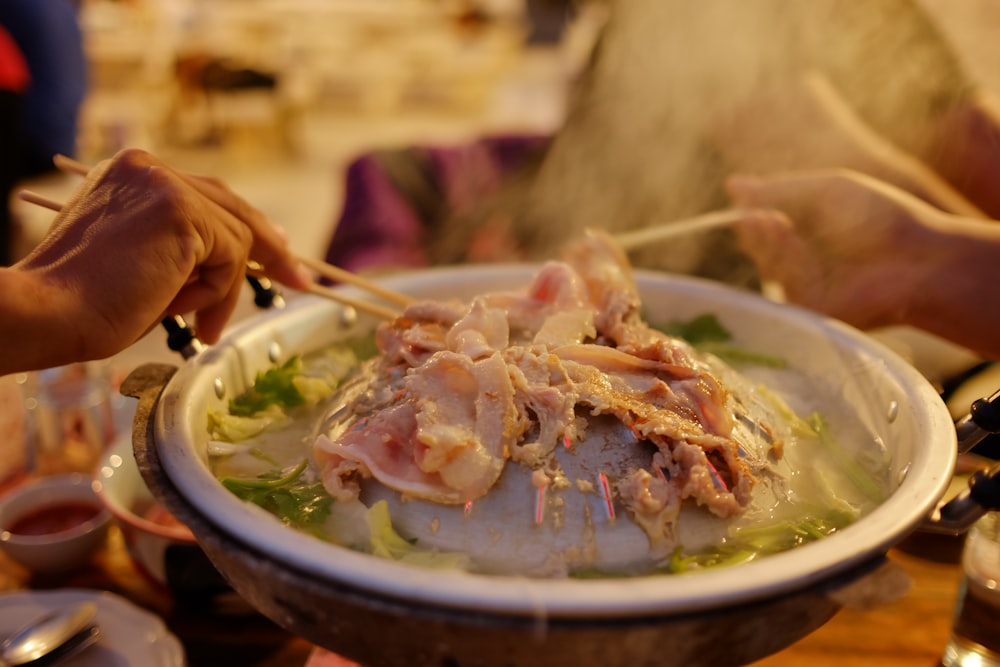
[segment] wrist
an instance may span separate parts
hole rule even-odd
[[[73,324],[74,314],[78,308],[66,295],[65,291],[47,283],[37,272],[14,267],[2,267],[0,271],[0,375],[22,371],[61,365],[80,358],[84,353],[78,327]]]

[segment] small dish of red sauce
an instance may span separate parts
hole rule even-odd
[[[91,521],[101,513],[103,508],[96,504],[83,501],[69,501],[52,504],[36,509],[14,519],[6,529],[14,535],[31,536],[40,536],[56,534],[73,529]]]
[[[102,544],[111,520],[111,515],[92,488],[92,480],[88,475],[74,474],[46,476],[29,480],[0,495],[0,549],[9,557],[35,573],[54,573],[67,571],[87,564],[93,552]]]

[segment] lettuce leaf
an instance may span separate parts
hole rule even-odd
[[[219,411],[209,411],[208,417],[209,423],[209,431],[212,439],[234,443],[244,441],[254,437],[274,426],[285,422],[289,417],[279,405],[270,405],[251,416],[234,415]]]
[[[382,500],[372,505],[366,513],[366,519],[370,532],[371,552],[378,557],[421,566],[442,569],[468,569],[469,557],[464,554],[452,552],[439,552],[424,550],[400,536],[392,525],[387,502]]]
[[[831,534],[856,520],[856,514],[835,510],[826,512],[807,511],[804,516],[796,520],[785,520],[761,526],[749,526],[736,529],[726,543],[694,554],[685,554],[680,546],[675,550],[667,568],[670,573],[681,573],[748,562],[767,555],[785,551],[816,540]]]

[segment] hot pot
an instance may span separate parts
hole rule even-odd
[[[885,447],[896,488],[884,502],[861,520],[822,540],[749,563],[686,575],[582,580],[491,576],[416,568],[341,548],[288,528],[256,506],[244,504],[214,479],[207,461],[206,412],[244,390],[259,371],[292,354],[316,350],[376,323],[332,302],[305,296],[236,326],[220,342],[179,366],[147,365],[134,371],[122,390],[140,398],[132,441],[143,477],[158,500],[190,528],[217,569],[260,612],[305,639],[367,665],[483,665],[741,665],[775,652],[821,626],[842,606],[845,592],[883,565],[885,552],[931,514],[948,485],[956,459],[956,430],[948,411],[933,388],[913,367],[869,337],[842,324],[799,309],[767,301],[754,294],[702,280],[639,271],[635,274],[650,321],[684,320],[710,311],[748,348],[780,356],[818,382],[831,383]],[[385,287],[423,297],[460,297],[526,285],[537,266],[470,266],[400,274],[383,280]]]

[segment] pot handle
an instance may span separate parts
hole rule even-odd
[[[972,403],[969,414],[961,418],[956,424],[956,428],[958,436],[958,453],[966,453],[987,436],[993,434],[1000,433],[1000,389],[987,399],[979,399]]]
[[[990,511],[1000,510],[1000,461],[988,469],[975,472],[971,477],[967,487],[958,495],[942,505],[924,522],[921,528],[934,533],[952,535],[958,535],[969,529],[977,520]]]
[[[192,329],[180,315],[163,318],[161,323],[167,332],[167,345],[169,349],[180,354],[186,361],[205,349],[205,345],[197,338]],[[285,305],[284,299],[268,278],[248,275],[246,277],[254,292],[254,304],[261,309],[267,309],[272,307],[281,308]]]
[[[128,374],[120,386],[121,395],[139,399],[133,420],[132,433],[133,449],[138,441],[146,446],[153,443],[153,415],[161,395],[178,368],[170,364],[150,363],[138,367]]]
[[[961,534],[987,512],[1000,509],[1000,461],[988,469],[975,472],[970,479],[967,488],[954,498],[937,508],[933,514],[923,522],[921,528],[930,532],[953,535]],[[987,399],[978,399],[972,405],[969,414],[961,418],[956,424],[959,453],[966,453],[988,435],[1000,433],[1000,389]]]

